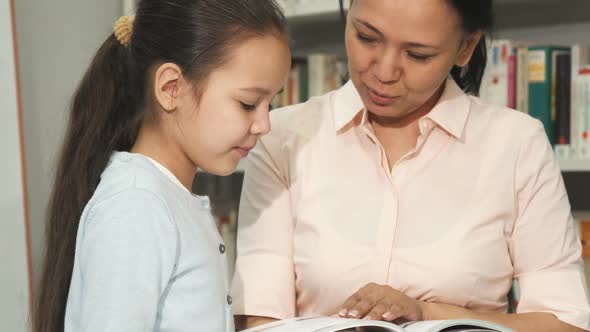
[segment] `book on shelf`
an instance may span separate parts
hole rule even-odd
[[[578,222],[579,226],[579,230],[580,238],[582,246],[582,257],[585,259],[590,259],[590,220],[579,220]]]
[[[335,332],[356,331],[379,332],[514,332],[512,329],[493,323],[481,320],[467,319],[445,320],[419,321],[415,321],[397,324],[384,321],[330,317],[304,317],[277,321],[256,327],[241,331],[242,332]]]
[[[485,100],[500,105],[506,105],[507,107],[516,108],[517,66],[517,43],[509,40],[498,39],[500,40],[492,40],[488,49],[488,59],[482,80],[480,92],[480,97]]]
[[[307,101],[311,97],[322,95],[330,91],[335,90],[342,86],[348,79],[347,66],[347,62],[345,58],[335,54],[317,53],[313,53],[304,58],[293,58],[292,65],[282,93],[277,96],[274,101],[272,107],[277,108]]]
[[[586,102],[587,88],[586,83],[589,76],[587,69],[590,64],[590,47],[578,45],[568,46],[534,45],[521,41],[499,39],[490,41],[488,61],[481,86],[480,97],[485,101],[518,110],[529,114],[542,122],[546,130],[548,138],[554,147],[559,159],[590,159],[589,121],[590,115],[590,103]]]
[[[581,103],[578,97],[578,90],[582,88],[578,82],[589,75],[579,71],[590,64],[590,47],[578,45],[573,45],[571,53],[571,94],[570,117],[571,124],[570,127],[570,144],[578,153],[580,158],[590,158],[586,152],[590,150],[590,142],[588,139],[588,122],[590,103]]]
[[[590,65],[586,66],[578,67],[574,89],[576,90],[576,99],[574,102],[576,109],[572,115],[577,123],[575,129],[574,135],[576,136],[577,151],[579,152],[579,156],[584,159],[590,159],[590,78]]]
[[[519,46],[516,50],[516,91],[513,92],[516,96],[516,109],[522,112],[527,113],[529,108],[528,103],[529,87],[528,78],[528,46]]]
[[[553,110],[555,111],[555,130],[556,140],[555,151],[558,156],[563,159],[569,158],[569,150],[571,134],[570,128],[571,124],[570,118],[571,106],[571,53],[557,54],[555,62],[555,81],[554,85],[555,91],[554,95],[555,105]]]
[[[561,54],[569,54],[570,49],[565,47],[541,46],[533,46],[529,48],[528,60],[529,78],[529,108],[528,113],[542,122],[550,142],[554,145],[556,144],[556,121],[557,117],[556,106],[556,86],[557,82],[556,65],[557,56]]]

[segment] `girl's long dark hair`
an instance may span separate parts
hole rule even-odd
[[[99,183],[101,174],[107,165],[113,151],[129,151],[133,145],[142,124],[153,108],[149,90],[155,65],[167,62],[176,63],[196,87],[203,83],[213,70],[227,61],[229,51],[248,37],[254,35],[276,34],[281,37],[285,32],[285,20],[280,8],[271,0],[141,0],[138,5],[130,45],[123,47],[114,36],[110,35],[97,52],[73,96],[70,107],[69,121],[57,164],[52,193],[48,207],[46,225],[46,247],[39,296],[34,316],[35,330],[42,332],[64,331],[65,310],[72,273],[77,230],[82,212]]]
[[[453,7],[462,19],[463,29],[468,33],[473,33],[479,31],[485,32],[491,30],[494,24],[494,18],[492,4],[494,0],[448,0]],[[485,35],[484,35],[475,49],[473,54],[466,68],[454,66],[451,71],[451,75],[464,92],[478,96],[487,60],[487,49]],[[341,17],[345,20],[344,0],[339,0]]]

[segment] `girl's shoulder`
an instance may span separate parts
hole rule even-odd
[[[141,155],[124,152],[114,152],[108,165],[102,173],[100,182],[95,193],[96,200],[102,200],[107,198],[112,195],[123,196],[132,201],[141,200],[154,200],[157,198],[162,201],[166,201],[166,196],[177,194],[177,186],[169,181],[147,158]]]
[[[82,218],[87,224],[97,219],[124,219],[120,216],[125,216],[126,222],[130,222],[134,220],[151,220],[158,216],[157,220],[168,220],[171,224],[173,220],[174,202],[181,201],[184,193],[166,178],[145,158],[134,154],[115,152],[106,168],[102,173],[100,182],[85,209]]]

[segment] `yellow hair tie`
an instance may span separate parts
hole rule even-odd
[[[121,16],[114,25],[113,31],[115,36],[120,43],[125,47],[129,45],[131,38],[133,30],[133,23],[136,16]]]

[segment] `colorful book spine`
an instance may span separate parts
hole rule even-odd
[[[556,144],[555,125],[556,117],[555,100],[556,96],[554,63],[554,58],[558,54],[564,52],[569,52],[569,48],[560,47],[538,46],[533,46],[529,48],[528,55],[529,96],[529,114],[534,117],[540,120],[543,124],[550,142],[554,145]]]
[[[577,79],[579,75],[579,71],[582,66],[590,65],[590,47],[578,45],[574,45],[572,48],[571,59],[571,94],[570,121],[571,119],[570,129],[571,133],[570,138],[570,143],[573,150],[577,153],[580,148],[583,132],[579,124],[579,120],[583,115],[579,113],[583,111],[578,108],[577,87]]]
[[[507,107],[509,104],[509,91],[509,57],[512,49],[510,40],[493,40],[490,45],[489,50],[489,56],[482,81],[480,92],[480,98],[490,103]]]
[[[517,102],[516,109],[524,113],[528,113],[528,100],[529,96],[528,81],[528,47],[518,47],[517,54],[517,85],[516,90]]]
[[[576,92],[577,98],[576,102],[578,110],[577,117],[579,136],[577,152],[579,157],[585,159],[590,159],[590,81],[590,66],[583,66],[578,70],[576,82]]]
[[[556,78],[555,82],[556,88],[556,111],[557,113],[556,126],[557,144],[562,145],[570,145],[570,123],[571,85],[571,54],[561,54],[556,57]]]
[[[507,90],[508,98],[508,103],[507,105],[509,108],[516,109],[516,105],[517,99],[516,95],[517,91],[517,54],[516,56],[517,49],[511,47],[510,51],[510,55],[508,57],[508,92]]]

